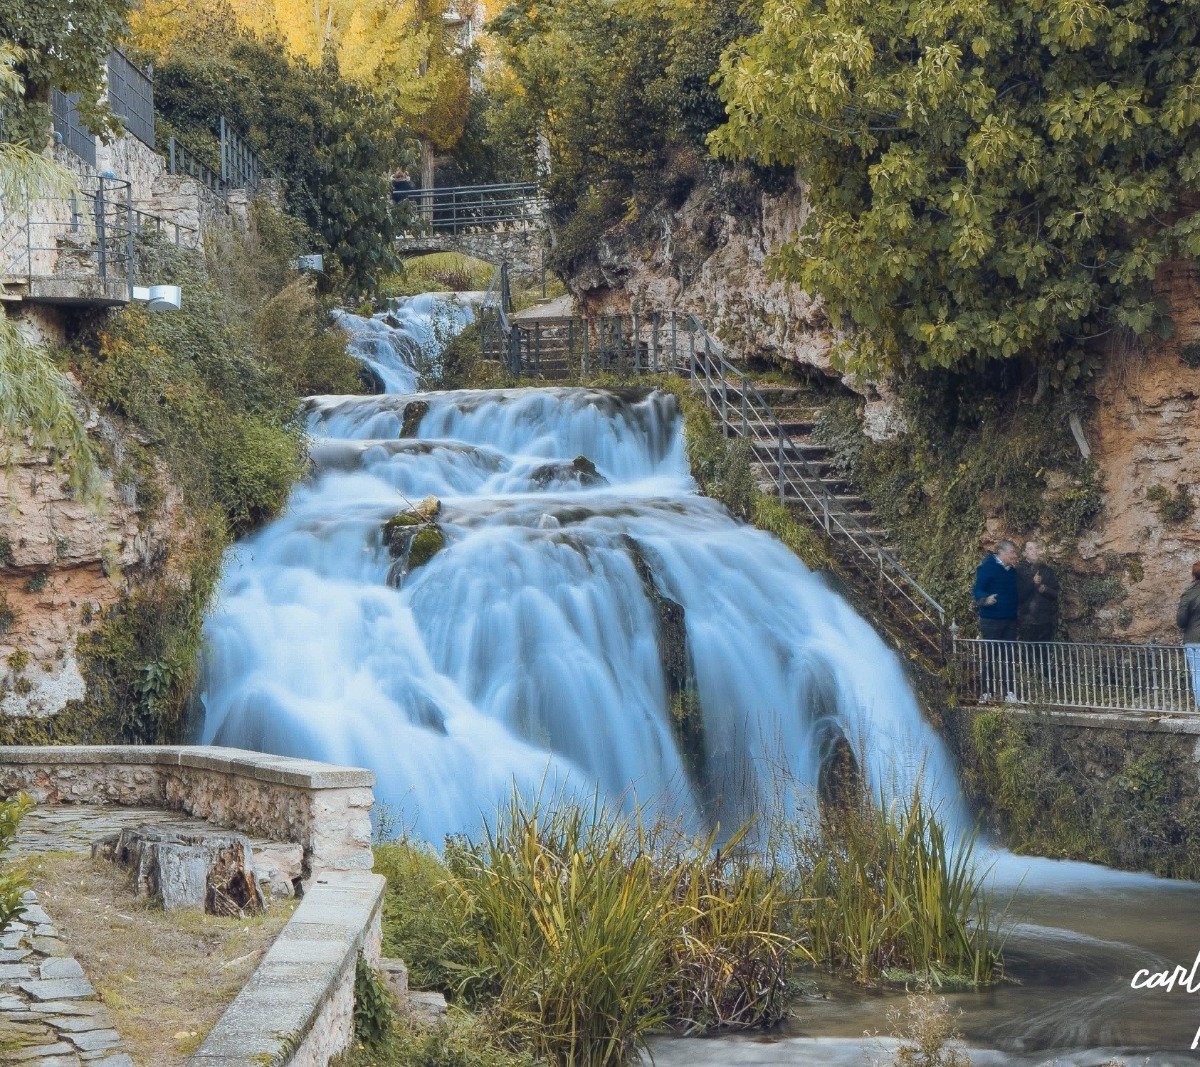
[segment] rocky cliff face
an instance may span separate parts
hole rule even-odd
[[[821,301],[795,285],[772,278],[767,264],[770,254],[797,237],[809,213],[802,189],[793,186],[775,194],[757,188],[738,171],[718,179],[716,184],[700,183],[678,209],[659,208],[635,226],[623,225],[609,231],[596,243],[594,255],[568,278],[569,287],[588,314],[627,313],[633,309],[671,309],[695,313],[708,330],[738,353],[787,362],[838,379],[865,398],[864,429],[877,440],[903,430],[903,421],[887,385],[842,376],[832,363],[831,350],[836,334]]]
[[[1175,337],[1146,348],[1113,348],[1095,387],[1096,413],[1089,432],[1105,490],[1105,515],[1099,528],[1079,545],[1080,554],[1108,579],[1112,593],[1109,603],[1097,611],[1097,622],[1119,634],[1120,640],[1178,642],[1174,619],[1177,597],[1191,583],[1190,568],[1200,557],[1200,495],[1192,493],[1200,475],[1200,365],[1200,322],[1200,277],[1192,266],[1177,262],[1159,279],[1175,320]]]
[[[151,506],[137,501],[135,490],[107,473],[98,502],[75,500],[48,455],[16,445],[10,467],[0,475],[0,715],[49,717],[86,693],[76,651],[77,638],[99,622],[105,610],[118,602],[139,579],[169,566],[169,543],[178,537],[181,508],[172,496]],[[88,429],[112,451],[112,469],[120,469],[124,448],[121,430],[93,415]]]

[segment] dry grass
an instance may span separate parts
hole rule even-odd
[[[274,903],[266,916],[245,920],[219,918],[192,911],[167,913],[132,896],[123,873],[111,864],[76,855],[48,854],[29,861],[30,882],[100,995],[114,1013],[123,1044],[136,1063],[164,1067],[184,1064],[246,981],[295,908],[294,901]]]

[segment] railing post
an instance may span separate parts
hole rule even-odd
[[[135,278],[134,261],[135,247],[134,236],[132,195],[132,184],[128,183],[126,187],[127,253],[127,279],[130,301],[132,298]]]
[[[582,369],[581,376],[586,379],[588,372],[589,340],[590,340],[590,322],[585,315],[582,320],[582,332],[581,363]]]
[[[694,386],[697,380],[697,359],[694,329],[688,329],[689,353],[689,374]]]
[[[98,188],[95,200],[98,268],[101,281],[105,281],[107,276],[106,247],[106,227],[105,216],[106,208],[104,190],[105,179],[101,177],[98,181]]]
[[[672,369],[678,364],[677,335],[677,312],[673,310],[671,313],[671,367]]]
[[[742,374],[740,378],[741,408],[742,428],[742,435],[743,439],[747,439],[749,435],[748,412],[748,388],[746,375]]]
[[[641,370],[640,349],[640,338],[638,316],[636,311],[631,311],[631,340],[633,351],[633,366],[634,372],[640,374]]]
[[[169,174],[176,175],[176,140],[173,134],[169,138],[168,148]]]
[[[778,436],[777,445],[777,473],[778,499],[781,504],[785,502],[784,460],[784,436],[781,426],[777,431]]]
[[[227,138],[226,121],[223,113],[219,119],[220,153],[220,180],[228,186],[229,176],[227,162]]]

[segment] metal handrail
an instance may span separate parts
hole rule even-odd
[[[398,201],[414,203],[418,208],[418,231],[401,236],[418,236],[420,232],[452,233],[499,229],[518,225],[529,227],[539,224],[545,213],[546,201],[537,183],[504,183],[485,185],[403,190],[397,197]]]
[[[642,310],[626,316],[604,316],[516,323],[502,329],[502,341],[492,351],[505,351],[510,371],[519,375],[524,369],[540,374],[544,360],[556,353],[571,368],[578,359],[581,376],[586,376],[591,356],[600,369],[610,370],[628,354],[631,371],[673,371],[687,376],[695,387],[702,387],[706,401],[721,423],[722,432],[765,448],[775,445],[775,460],[760,463],[770,470],[779,501],[797,501],[830,540],[845,545],[898,600],[903,607],[938,636],[924,635],[940,651],[948,622],[945,609],[879,540],[848,511],[840,509],[811,462],[796,450],[773,409],[745,373],[727,358],[725,349],[692,312]],[[736,410],[731,412],[730,391],[738,398]],[[592,336],[596,343],[594,352],[588,349]],[[666,344],[660,335],[667,326]],[[643,339],[649,326],[649,342]]]
[[[10,206],[5,215],[14,222],[15,230],[4,243],[6,253],[22,235],[25,245],[15,249],[3,265],[4,280],[32,285],[35,280],[97,279],[106,285],[111,282],[124,291],[124,299],[131,298],[135,266],[135,230],[131,183],[123,179],[83,176],[76,178],[71,192],[63,196],[26,197],[23,207],[15,212]]]
[[[1020,706],[1156,714],[1200,715],[1200,646],[1059,642],[1039,642],[960,639],[955,634],[951,647],[951,658],[959,699],[964,704],[981,704],[993,701]]]

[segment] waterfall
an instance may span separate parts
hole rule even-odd
[[[572,388],[418,392],[420,372],[436,358],[439,322],[460,326],[470,311],[422,296],[371,319],[343,315],[351,346],[388,389],[380,396],[311,398],[307,412],[314,468],[278,519],[228,552],[214,608],[206,624],[201,740],[368,767],[378,775],[377,797],[423,839],[476,830],[512,791],[605,799],[681,819],[689,826],[736,826],[754,814],[798,805],[818,784],[823,739],[838,731],[853,744],[869,786],[886,795],[908,796],[919,774],[953,831],[971,825],[946,746],[922,718],[898,660],[867,623],[774,537],[732,519],[722,506],[699,495],[687,468],[680,414],[673,396]],[[427,496],[438,497],[445,549],[407,571],[385,545],[383,523]]]

